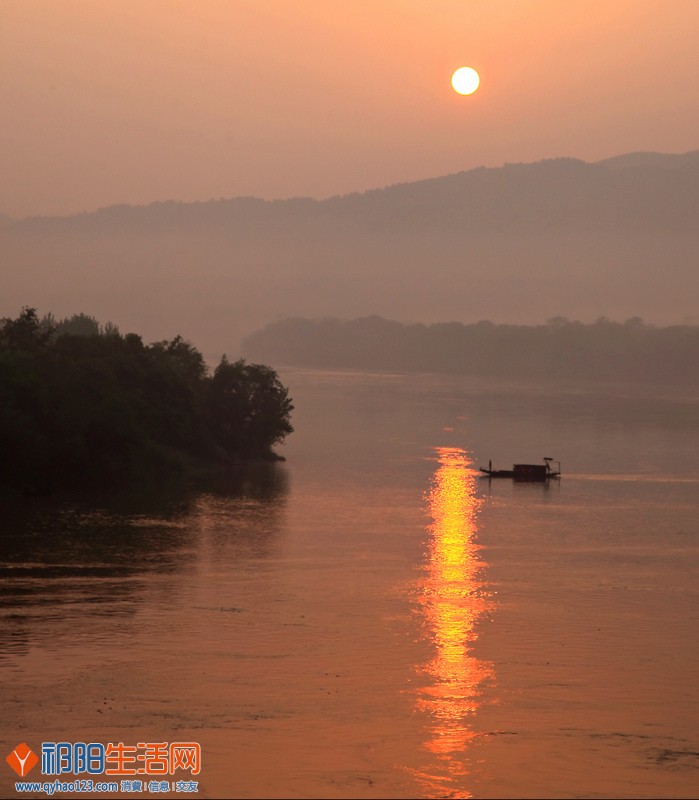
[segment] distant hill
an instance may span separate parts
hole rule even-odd
[[[632,167],[646,167],[668,169],[684,168],[689,164],[699,162],[699,150],[683,154],[668,154],[653,152],[636,152],[609,158],[595,163],[607,167],[622,169]]]
[[[88,309],[101,319],[112,319],[125,329],[140,329],[148,340],[184,333],[201,343],[203,350],[236,349],[241,336],[268,322],[291,316],[357,317],[377,314],[399,320],[532,322],[560,315],[586,320],[640,316],[652,323],[699,322],[699,150],[682,155],[634,153],[592,164],[569,158],[485,168],[323,200],[301,198],[273,201],[243,198],[196,203],[161,202],[145,206],[115,206],[75,216],[3,220],[0,231],[3,277],[1,315],[14,316],[24,304],[65,316]]]
[[[484,321],[467,325],[460,323],[404,324],[374,316],[354,320],[322,319],[290,319],[268,325],[247,337],[243,343],[244,355],[252,359],[299,367],[458,374],[540,382],[568,381],[658,384],[666,388],[670,386],[699,387],[699,326],[652,326],[635,317],[621,323],[602,318],[588,325],[558,317],[542,325],[505,325]]]

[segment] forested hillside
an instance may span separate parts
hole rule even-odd
[[[655,327],[635,317],[621,323],[602,318],[590,325],[557,317],[542,326],[506,325],[483,321],[473,324],[405,324],[374,317],[348,321],[333,319],[291,319],[270,325],[248,337],[244,343],[244,352],[254,358],[273,359],[276,363],[319,367],[440,372],[522,379],[578,379],[600,381],[622,381],[699,386],[699,326]]]

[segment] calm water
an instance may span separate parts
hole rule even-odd
[[[699,404],[695,398],[637,392],[549,391],[447,378],[287,371],[283,376],[297,405],[286,463],[247,470],[198,495],[162,491],[6,510],[2,519],[0,610],[2,621],[0,644],[2,743],[7,754],[22,740],[37,750],[42,741],[199,741],[203,749],[199,797],[696,797],[699,793],[699,636]],[[544,454],[562,459],[563,478],[548,485],[524,485],[478,478],[477,466],[539,460]],[[10,768],[0,770],[0,796],[15,796]]]

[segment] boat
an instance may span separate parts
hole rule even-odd
[[[556,470],[551,465],[554,459],[550,457],[543,457],[544,464],[514,464],[512,469],[493,469],[491,460],[487,469],[482,467],[479,469],[486,476],[490,478],[510,478],[516,481],[531,482],[542,482],[554,478],[559,478],[561,474],[561,468],[560,461],[556,461]]]

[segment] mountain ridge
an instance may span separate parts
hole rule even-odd
[[[43,220],[57,220],[84,219],[91,216],[101,216],[112,212],[139,211],[172,207],[198,209],[230,205],[279,207],[285,205],[299,205],[340,204],[344,202],[373,195],[402,191],[406,187],[426,187],[476,174],[492,174],[503,171],[562,164],[589,167],[599,166],[616,170],[639,168],[659,168],[672,170],[699,165],[699,149],[682,153],[665,153],[654,151],[638,151],[591,162],[568,156],[547,158],[531,162],[507,162],[499,166],[481,166],[442,175],[410,181],[404,181],[373,188],[319,198],[304,195],[267,199],[251,195],[243,195],[214,199],[186,201],[172,198],[156,200],[144,204],[116,203],[70,214],[39,214],[16,218],[0,212],[0,222],[4,225]]]
[[[143,206],[118,205],[69,217],[35,217],[0,225],[5,280],[0,315],[13,316],[26,304],[64,317],[88,309],[94,314],[158,340],[180,334],[198,341],[206,352],[215,348],[234,352],[241,337],[265,323],[291,316],[357,317],[375,314],[403,321],[440,322],[486,319],[526,323],[561,315],[581,319],[642,317],[650,322],[669,323],[697,319],[699,232],[699,150],[684,154],[625,154],[607,163],[565,158],[468,170],[445,176],[318,200],[309,197],[270,201],[251,197],[193,203],[165,201]]]

